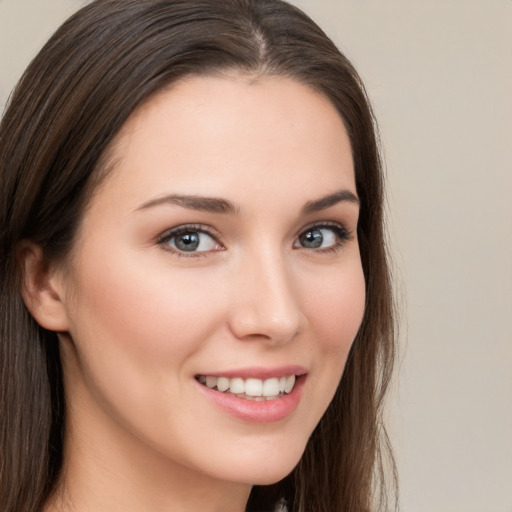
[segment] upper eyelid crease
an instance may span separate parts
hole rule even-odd
[[[158,238],[160,241],[168,239],[175,236],[179,236],[181,234],[189,232],[198,232],[203,233],[215,239],[220,243],[220,234],[213,228],[211,226],[194,224],[184,224],[169,229],[162,233]]]
[[[330,229],[338,233],[342,233],[348,236],[352,236],[353,231],[347,227],[342,223],[335,221],[317,221],[308,225],[300,230],[297,236],[299,236],[304,233],[316,229]]]
[[[210,226],[195,224],[183,224],[167,230],[157,237],[159,243],[163,241],[186,232],[202,232],[215,239],[220,243],[222,243],[220,234],[215,229]],[[352,236],[352,231],[340,223],[333,221],[318,221],[304,227],[297,233],[297,237],[306,232],[312,230],[325,228],[333,230],[339,234],[342,233],[347,236]]]

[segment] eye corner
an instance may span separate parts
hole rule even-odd
[[[346,243],[354,238],[353,233],[342,224],[338,222],[330,221],[324,221],[312,224],[301,230],[293,244],[293,249],[306,249],[307,251],[319,253],[331,252],[340,250]]]
[[[219,235],[211,226],[191,224],[184,224],[167,230],[156,238],[156,245],[161,246],[165,250],[179,257],[195,258],[204,257],[212,253],[224,251],[226,248],[220,239]],[[181,241],[178,237],[182,237]]]

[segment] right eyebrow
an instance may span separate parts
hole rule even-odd
[[[141,210],[165,204],[176,205],[185,208],[195,210],[204,211],[212,213],[229,214],[235,215],[239,213],[239,208],[229,201],[225,199],[212,197],[189,195],[178,195],[172,194],[170,195],[162,196],[146,202],[136,209]]]

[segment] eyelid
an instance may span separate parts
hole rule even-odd
[[[346,228],[342,223],[334,221],[316,221],[302,228],[295,237],[294,248],[320,253],[324,252],[335,251],[343,246],[347,241],[352,239],[353,235],[352,231]],[[187,252],[178,250],[167,244],[170,239],[181,234],[189,232],[197,232],[204,233],[213,238],[222,248],[221,250],[225,250],[225,245],[219,232],[211,226],[203,224],[182,224],[169,229],[165,231],[157,237],[156,243],[161,246],[166,250],[180,257],[195,258],[204,257],[211,253],[216,251],[195,251]],[[313,249],[295,245],[301,235],[313,229],[331,229],[335,234],[338,242],[329,247]]]
[[[347,235],[352,235],[352,231],[346,227],[343,223],[335,221],[316,221],[309,224],[305,226],[306,227],[301,228],[297,235],[298,236],[310,230],[315,229],[330,228],[336,230],[343,231]]]
[[[316,229],[331,229],[335,234],[337,238],[337,243],[332,246],[314,249],[300,246],[296,247],[298,249],[303,249],[314,252],[324,252],[335,251],[343,246],[348,241],[353,239],[353,232],[344,226],[342,223],[334,221],[316,221],[302,228],[297,235],[294,244],[299,240],[299,237],[309,231]]]
[[[222,250],[226,248],[219,233],[211,226],[203,224],[182,224],[169,229],[165,231],[157,237],[156,242],[157,245],[161,245],[164,249],[180,257],[194,258],[203,257],[212,252],[218,252],[216,251],[195,251],[187,252],[178,250],[166,244],[170,239],[184,233],[191,232],[197,232],[206,234],[215,240],[222,248]]]

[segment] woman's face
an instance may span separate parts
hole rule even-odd
[[[324,97],[291,79],[272,77],[255,80],[235,76],[224,78],[192,77],[155,96],[129,119],[116,140],[111,153],[115,168],[95,193],[84,215],[69,262],[61,272],[69,334],[60,335],[69,412],[68,435],[83,451],[83,457],[99,457],[103,465],[124,463],[121,472],[150,461],[179,474],[245,484],[267,484],[281,479],[295,467],[311,434],[331,400],[342,375],[347,355],[363,316],[365,289],[356,232],[359,211],[349,139],[337,111]]]

